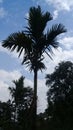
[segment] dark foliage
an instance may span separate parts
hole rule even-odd
[[[5,130],[14,130],[16,129],[21,130],[25,129],[27,130],[31,130],[32,124],[32,112],[31,112],[32,110],[33,92],[32,88],[28,87],[25,87],[24,84],[24,78],[23,76],[21,77],[17,80],[16,81],[14,80],[13,82],[15,86],[13,87],[9,87],[9,89],[12,99],[7,102],[0,102],[0,127],[4,128],[2,129]]]
[[[55,69],[55,71],[51,74],[46,76],[46,83],[49,88],[47,95],[48,103],[48,109],[47,107],[46,112],[48,124],[49,129],[53,130],[57,129],[55,130],[68,130],[73,129],[73,63],[72,63],[68,61],[67,62],[63,62],[58,65]]]

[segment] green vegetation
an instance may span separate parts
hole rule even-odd
[[[58,65],[55,69],[55,70],[51,75],[47,74],[46,79],[46,83],[49,88],[47,95],[48,106],[46,110],[47,118],[46,118],[49,123],[48,126],[50,130],[68,130],[73,129],[73,122],[72,124],[73,120],[73,63],[72,63],[68,61],[67,62],[63,62]]]
[[[17,80],[15,82],[15,80],[13,81],[14,85],[14,87],[9,87],[10,95],[11,95],[11,99],[10,99],[6,102],[0,102],[0,125],[3,129],[4,130],[10,130],[19,129],[17,130],[29,129],[29,126],[31,130],[32,122],[32,108],[33,94],[33,90],[29,87],[25,87],[24,84],[24,78],[23,76],[21,77]]]

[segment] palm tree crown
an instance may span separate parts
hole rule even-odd
[[[32,7],[30,8],[29,13],[29,17],[27,18],[28,24],[28,26],[27,26],[25,31],[14,33],[10,35],[7,39],[3,41],[3,45],[2,46],[11,50],[12,51],[14,51],[16,49],[19,54],[19,57],[24,51],[24,54],[22,64],[25,64],[31,67],[29,68],[32,70],[38,69],[36,70],[42,69],[46,68],[45,67],[44,63],[42,62],[45,57],[43,55],[45,52],[50,58],[50,54],[49,56],[48,51],[51,52],[52,52],[51,46],[52,47],[57,48],[58,46],[58,44],[57,39],[56,39],[59,34],[66,32],[66,30],[62,24],[57,24],[52,26],[52,28],[47,31],[47,33],[44,32],[46,31],[44,31],[48,21],[52,20],[52,17],[50,13],[49,12],[43,13],[41,10],[40,6],[36,7],[38,8]]]

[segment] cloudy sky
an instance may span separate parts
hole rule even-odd
[[[47,68],[43,73],[39,72],[38,78],[38,111],[40,112],[44,110],[46,106],[46,94],[47,88],[45,85],[45,79],[44,79],[46,74],[49,73],[53,72],[53,71],[55,67],[59,62],[69,60],[73,62],[73,0],[32,0],[0,0],[0,100],[6,101],[9,97],[8,89],[9,85],[12,85],[12,80],[17,79],[22,75],[23,75],[26,77],[25,81],[25,85],[31,85],[33,88],[33,74],[29,72],[28,68],[25,67],[27,66],[21,66],[21,59],[18,59],[17,56],[16,52],[12,53],[2,47],[2,41],[7,38],[7,36],[14,32],[18,32],[19,31],[24,30],[24,28],[27,24],[27,20],[26,22],[25,18],[28,17],[29,8],[32,6],[35,6],[40,5],[43,11],[48,11],[52,14],[53,18],[53,19],[50,23],[50,25],[48,22],[47,28],[49,28],[53,25],[51,24],[60,23],[61,23],[66,26],[64,27],[67,29],[67,33],[64,34],[59,36],[58,38],[59,44],[60,42],[58,50],[53,50],[54,52],[53,61],[51,61],[45,54],[45,58],[44,63],[45,63]]]

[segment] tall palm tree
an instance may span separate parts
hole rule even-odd
[[[26,31],[17,32],[10,35],[7,39],[3,41],[3,47],[8,49],[12,51],[14,51],[16,48],[17,53],[19,53],[19,57],[22,53],[22,52],[24,53],[23,58],[22,64],[29,66],[30,70],[34,72],[34,103],[34,120],[36,120],[37,108],[37,74],[39,70],[45,69],[45,66],[43,62],[44,57],[44,53],[46,53],[51,59],[51,56],[49,55],[54,52],[52,52],[52,47],[57,48],[59,44],[58,44],[57,40],[57,36],[62,33],[66,32],[66,31],[65,27],[61,24],[57,24],[52,26],[50,30],[49,28],[47,32],[46,33],[45,29],[48,22],[49,21],[53,19],[50,13],[49,12],[43,13],[40,6],[36,7],[31,7],[29,11],[29,17],[27,18],[28,24],[28,25],[25,30]],[[50,54],[49,53],[47,52],[50,52]]]

